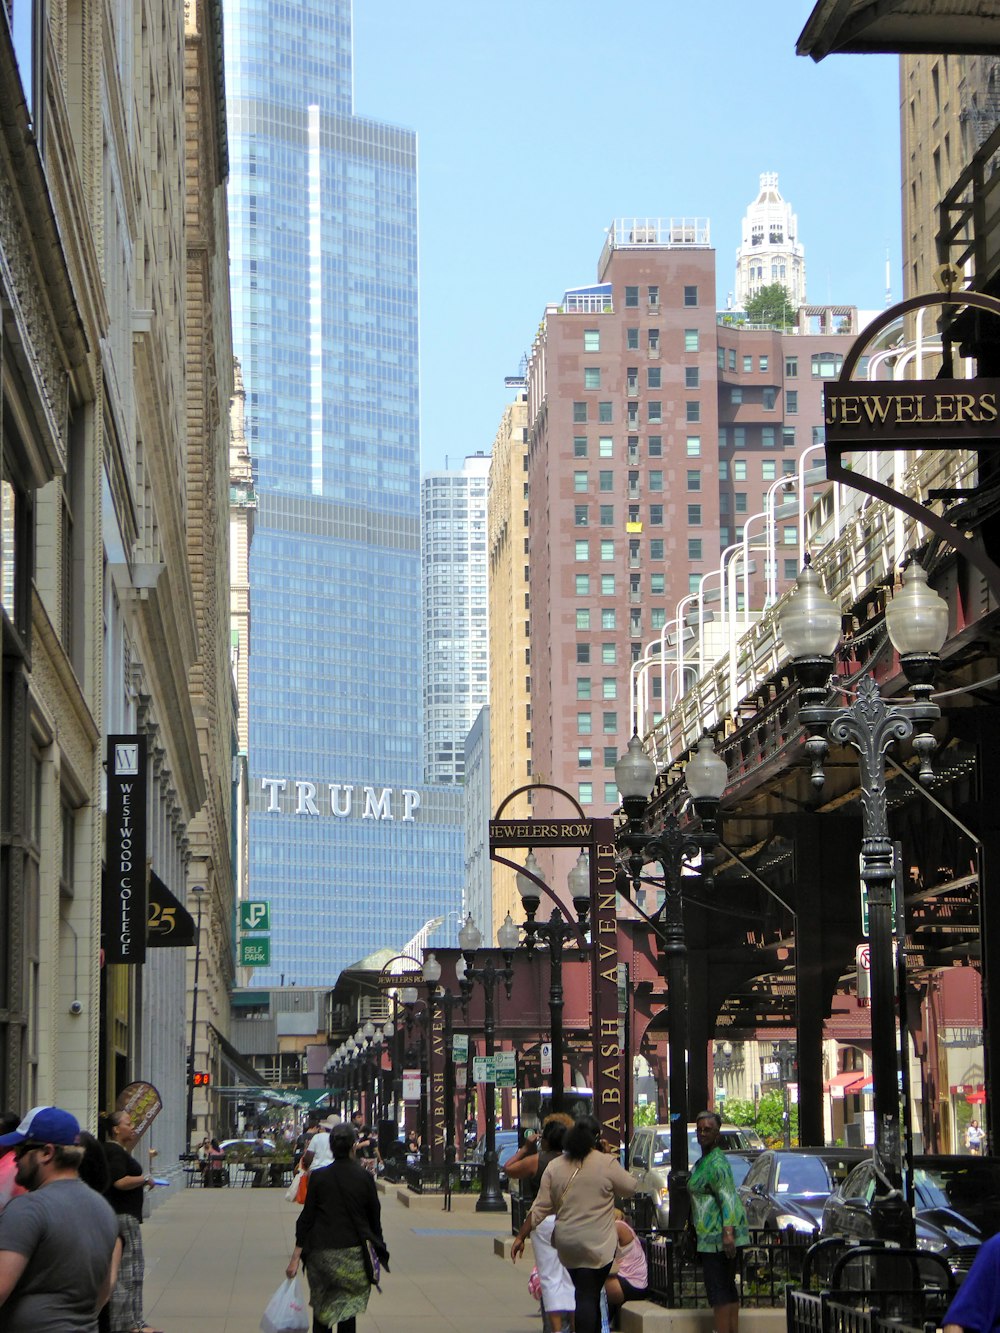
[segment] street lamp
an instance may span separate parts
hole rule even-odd
[[[465,965],[464,974],[461,978],[462,994],[466,1004],[476,981],[484,988],[484,1036],[485,1054],[491,1068],[494,1054],[495,1024],[494,1014],[497,982],[503,980],[509,1000],[513,976],[512,957],[518,942],[518,931],[509,915],[498,931],[497,937],[504,961],[504,968],[497,968],[492,955],[488,954],[480,966],[475,966],[475,956],[482,944],[482,935],[470,913],[459,933],[459,942]],[[495,1134],[495,1082],[491,1078],[486,1083],[485,1145],[482,1186],[475,1211],[506,1212],[508,1208],[500,1187]]]
[[[671,812],[656,833],[645,827],[650,813],[649,801],[657,775],[656,763],[647,754],[638,735],[634,735],[614,768],[626,823],[615,832],[618,846],[636,893],[641,886],[645,863],[658,861],[662,867],[664,892],[662,942],[668,993],[668,1024],[670,1128],[669,1229],[682,1230],[689,1216],[687,1115],[687,1065],[689,1037],[687,1014],[687,956],[683,909],[684,868],[701,852],[717,844],[716,817],[727,778],[726,763],[716,754],[711,736],[703,736],[684,772],[688,792],[702,826],[700,830],[683,827]]]
[[[948,632],[948,604],[928,586],[926,572],[916,560],[908,565],[903,586],[886,607],[886,628],[912,690],[912,702],[885,702],[873,677],[862,675],[854,702],[842,706],[828,704],[830,678],[840,637],[840,610],[827,595],[808,558],[778,624],[779,633],[789,651],[800,687],[799,715],[809,735],[805,746],[812,763],[811,781],[818,792],[824,783],[823,762],[828,749],[827,735],[840,744],[853,746],[859,759],[862,824],[861,876],[868,902],[871,973],[872,1074],[874,1091],[876,1193],[871,1210],[876,1237],[914,1244],[914,1217],[903,1193],[902,1134],[896,1041],[896,990],[893,961],[893,915],[894,859],[887,818],[885,759],[891,743],[911,738],[920,761],[918,779],[925,784],[932,778],[930,758],[936,745],[931,729],[941,712],[931,699],[938,657]]]
[[[197,909],[194,968],[192,996],[192,1007],[188,1077],[186,1117],[189,1148],[193,1142],[195,1124],[193,1111],[196,1052],[197,1021],[202,922],[202,904],[205,891],[204,885],[192,886],[191,892],[196,895]]]
[[[563,1045],[564,1031],[563,1025],[564,993],[562,981],[563,946],[571,939],[581,935],[580,929],[586,921],[590,905],[590,857],[582,850],[567,879],[579,927],[566,920],[558,904],[553,910],[548,922],[537,922],[536,916],[540,903],[540,868],[533,852],[529,851],[523,872],[516,874],[516,884],[527,917],[524,924],[525,946],[531,956],[540,941],[548,944],[550,971],[549,1001],[552,1066],[550,1108],[552,1112],[564,1111],[565,1086]],[[514,925],[508,913],[507,921]]]

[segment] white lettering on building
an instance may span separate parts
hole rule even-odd
[[[317,803],[318,783],[309,780],[266,777],[260,780],[260,790],[264,795],[263,812],[270,814],[289,814],[309,816],[331,815],[342,820],[353,815],[379,822],[416,822],[416,813],[421,807],[421,793],[415,789],[363,784],[358,786],[337,782],[327,782],[328,802]],[[290,788],[294,788],[294,801]]]

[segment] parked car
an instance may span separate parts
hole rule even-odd
[[[507,1161],[518,1148],[518,1131],[496,1130],[495,1135],[495,1148],[498,1158],[500,1183],[502,1188],[507,1188],[508,1181],[504,1167]],[[474,1162],[481,1163],[485,1160],[486,1144],[486,1139],[483,1135],[478,1141],[469,1159]]]
[[[807,1233],[819,1230],[823,1205],[836,1187],[870,1150],[838,1148],[792,1148],[766,1150],[758,1155],[739,1188],[750,1228],[777,1231],[790,1227],[797,1232]]]
[[[757,1151],[747,1152],[730,1150],[725,1152],[733,1174],[734,1182],[737,1188],[741,1185],[758,1155]]]
[[[965,1276],[982,1241],[1000,1230],[1000,1159],[963,1156],[931,1155],[914,1158],[914,1186],[917,1247],[942,1255],[956,1276]],[[827,1200],[822,1212],[821,1227],[822,1235],[839,1235],[866,1240],[874,1235],[870,1208],[876,1191],[876,1179],[871,1159],[859,1163]]]
[[[638,1192],[649,1196],[653,1201],[659,1226],[665,1230],[668,1224],[668,1180],[670,1165],[670,1126],[666,1124],[639,1127],[634,1133],[629,1152],[629,1170],[638,1180]],[[731,1159],[737,1184],[745,1173],[744,1163],[763,1142],[754,1130],[724,1123],[721,1130],[719,1144]],[[693,1125],[688,1125],[688,1159],[691,1166],[701,1155]]]

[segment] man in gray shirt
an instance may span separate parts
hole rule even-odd
[[[117,1219],[107,1202],[79,1178],[78,1169],[84,1150],[78,1146],[79,1124],[71,1114],[56,1107],[34,1107],[13,1133],[0,1137],[0,1148],[11,1145],[18,1162],[16,1181],[30,1192],[11,1201],[0,1217],[0,1328],[5,1333],[96,1333],[98,1312],[107,1301],[111,1286],[111,1261],[118,1234]]]

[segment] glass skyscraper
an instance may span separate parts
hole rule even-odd
[[[460,795],[423,784],[421,729],[421,646],[416,143],[414,133],[353,115],[351,0],[233,0],[225,6],[234,349],[242,364],[246,388],[246,432],[257,471],[259,508],[250,562],[250,895],[271,904],[271,964],[256,972],[256,983],[332,984],[342,968],[377,947],[409,939],[426,921],[459,906],[462,866]]]

